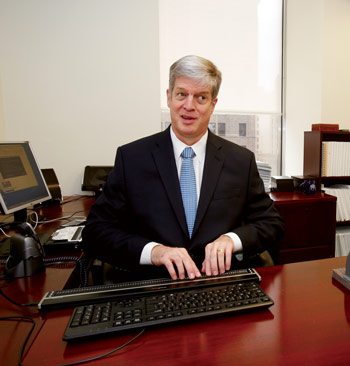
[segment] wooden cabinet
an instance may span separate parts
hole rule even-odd
[[[297,191],[292,192],[271,192],[270,196],[273,200],[277,209],[285,222],[285,234],[279,244],[279,259],[281,264],[303,261],[334,257],[335,245],[336,213],[336,197],[322,193],[318,193],[311,195],[306,195]]]

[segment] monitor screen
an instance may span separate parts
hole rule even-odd
[[[28,207],[45,201],[51,198],[50,193],[30,146],[29,142],[0,142],[0,201],[2,212],[6,214],[15,213]]]

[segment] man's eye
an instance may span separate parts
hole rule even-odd
[[[205,102],[207,98],[205,96],[201,95],[198,97],[198,101],[201,103],[204,103]]]
[[[185,98],[185,93],[181,92],[178,92],[176,95],[176,99],[181,100]]]

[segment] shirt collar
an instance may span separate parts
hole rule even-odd
[[[199,141],[194,144],[190,146],[194,151],[199,161],[204,161],[205,155],[206,147],[208,136],[208,129],[206,132]],[[179,159],[183,150],[189,145],[184,144],[182,141],[177,138],[171,126],[170,131],[171,138],[173,146],[175,158]]]

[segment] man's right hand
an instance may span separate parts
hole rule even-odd
[[[194,279],[196,277],[201,277],[201,274],[197,267],[185,248],[171,247],[166,246],[162,245],[157,245],[152,249],[151,256],[151,260],[154,265],[159,266],[164,265],[167,269],[170,275],[173,280],[182,279],[186,279],[186,274],[190,279]]]

